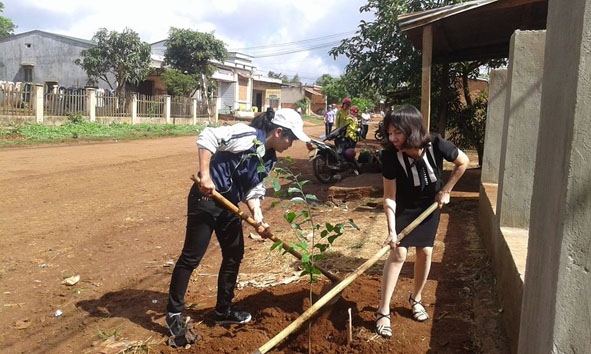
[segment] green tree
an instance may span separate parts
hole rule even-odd
[[[151,52],[151,48],[149,44],[140,40],[139,35],[131,29],[126,28],[120,33],[116,31],[109,31],[102,27],[91,39],[97,44],[88,49],[81,51],[82,59],[76,59],[75,63],[83,68],[86,72],[88,76],[90,84],[97,84],[99,79],[108,84],[110,88],[115,90],[116,96],[122,98],[125,94],[126,84],[137,85],[146,78],[149,73],[151,60],[150,56]],[[110,81],[114,76],[115,82]]]
[[[6,37],[10,35],[14,34],[14,31],[17,27],[11,20],[5,17],[1,16],[0,17],[0,38]],[[0,1],[0,14],[3,13],[4,8],[4,4]]]
[[[193,76],[184,74],[175,69],[169,68],[164,71],[162,75],[163,79],[166,84],[166,89],[168,94],[174,96],[184,96],[189,97],[193,95],[195,91],[199,86],[199,81]]]
[[[301,81],[298,74],[296,73],[290,81],[292,83],[301,83]]]
[[[268,73],[268,77],[273,78],[279,79],[283,82],[281,83],[289,83],[290,81],[289,77],[287,75],[280,73],[276,73],[272,71],[269,71]]]
[[[364,96],[385,97],[386,106],[407,103],[419,106],[421,98],[421,53],[413,47],[412,43],[400,29],[398,19],[400,15],[449,5],[466,1],[459,0],[368,0],[367,4],[360,8],[360,12],[375,12],[375,21],[361,21],[355,35],[342,41],[340,45],[328,51],[334,58],[344,54],[350,61],[346,68],[347,86],[352,94],[364,93]],[[448,117],[457,116],[465,108],[460,104],[459,95],[466,95],[467,81],[478,73],[478,68],[484,65],[495,67],[504,61],[490,61],[440,64],[432,66],[432,86],[431,99],[432,115],[440,119],[434,121],[431,129],[445,135]],[[468,107],[471,103],[469,96],[465,101]]]
[[[211,63],[214,60],[221,62],[225,61],[228,55],[225,45],[221,40],[216,39],[213,33],[204,33],[187,29],[180,29],[172,27],[170,30],[166,45],[165,58],[165,64],[185,74],[193,77],[198,82],[209,113],[208,97],[211,95],[210,87],[208,83],[215,71],[215,66]]]
[[[315,84],[322,87],[322,93],[327,96],[327,103],[340,103],[343,98],[351,96],[350,95],[345,85],[343,80],[339,77],[337,78],[333,77],[329,74],[324,74],[316,80]]]

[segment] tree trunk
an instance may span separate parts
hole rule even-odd
[[[208,119],[208,121],[211,117],[211,113],[207,92],[207,79],[203,73],[201,76],[202,101],[203,100],[207,111]]]

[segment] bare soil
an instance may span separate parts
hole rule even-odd
[[[140,353],[148,347],[150,353],[250,353],[258,349],[298,318],[310,305],[310,289],[315,300],[323,286],[331,283],[324,278],[313,284],[298,276],[298,262],[293,256],[270,250],[271,243],[248,237],[235,300],[237,306],[253,313],[253,321],[243,326],[216,326],[211,319],[215,302],[217,271],[222,257],[214,237],[202,264],[194,273],[186,297],[189,305],[186,314],[195,320],[204,339],[187,349],[168,348],[164,316],[172,267],[183,245],[187,194],[197,165],[195,136],[146,140],[7,148],[0,150],[2,202],[0,208],[0,329],[0,353]],[[407,300],[412,285],[413,253],[403,269],[393,302],[392,315],[393,339],[387,340],[373,334],[383,259],[353,281],[335,304],[323,307],[314,318],[271,350],[276,353],[509,353],[494,289],[494,280],[488,258],[479,239],[477,224],[477,207],[480,169],[470,168],[452,195],[452,203],[444,208],[435,247],[432,270],[423,298],[431,319],[423,323],[413,321]],[[381,176],[378,172],[344,176],[339,186],[374,186],[376,195],[361,199],[328,201],[329,187],[315,182],[304,144],[296,143],[284,156],[291,156],[304,179],[311,180],[304,189],[324,202],[314,212],[315,221],[335,223],[353,219],[362,231],[349,230],[338,240],[321,265],[344,278],[378,251],[385,236],[385,219],[380,205]],[[265,217],[279,238],[294,242],[295,237],[282,215],[286,207],[271,207],[276,198],[270,195],[264,202]],[[305,130],[315,137],[323,133],[323,126],[307,126]],[[80,281],[73,285],[64,284],[64,278],[80,275]],[[346,340],[350,309],[353,340]]]

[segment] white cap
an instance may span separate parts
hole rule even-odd
[[[304,133],[303,128],[303,121],[301,117],[295,110],[287,108],[276,110],[272,123],[285,128],[289,129],[297,138],[297,139],[307,143],[311,139]]]

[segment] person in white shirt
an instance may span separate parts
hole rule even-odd
[[[361,138],[365,140],[369,129],[369,125],[371,120],[371,114],[370,114],[368,109],[365,109],[361,116],[361,123],[362,127],[361,132]]]

